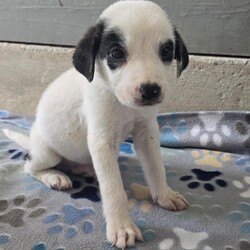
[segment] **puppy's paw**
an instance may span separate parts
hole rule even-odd
[[[119,220],[119,217],[115,222],[107,223],[107,238],[110,243],[111,243],[113,247],[114,245],[119,248],[122,249],[126,249],[124,248],[132,246],[134,245],[136,240],[143,241],[141,232],[139,228],[128,218],[127,220],[123,221]]]
[[[72,183],[68,176],[56,175],[51,175],[48,180],[50,187],[54,188],[52,189],[64,190],[72,188]]]
[[[47,173],[42,176],[41,181],[46,185],[54,189],[63,190],[69,189],[72,188],[72,182],[68,176],[63,173],[59,171],[57,171],[55,172]]]
[[[180,194],[177,192],[176,192],[170,188],[168,188],[163,192],[162,192],[155,197],[154,200],[156,202],[162,207],[169,210],[176,211],[182,210],[186,209],[189,205],[187,200]]]

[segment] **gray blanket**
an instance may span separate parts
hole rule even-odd
[[[119,164],[125,188],[127,192],[130,215],[142,231],[144,242],[138,244],[130,250],[141,249],[155,249],[178,250],[184,249],[221,250],[250,250],[250,113],[244,112],[205,112],[203,113],[176,113],[159,115],[158,119],[161,131],[162,156],[167,170],[167,178],[170,186],[182,193],[190,203],[190,207],[186,211],[174,212],[167,211],[152,203],[140,165],[134,151],[133,145],[129,139],[121,145],[120,150]],[[81,176],[71,176],[74,184],[72,189],[66,192],[52,190],[24,173],[22,168],[28,152],[5,137],[0,130],[0,249],[11,250],[80,249],[89,249],[106,250],[111,248],[105,238],[105,224],[102,214],[101,199],[96,179]],[[10,114],[5,111],[0,111],[0,128],[6,128],[28,134],[32,120]]]

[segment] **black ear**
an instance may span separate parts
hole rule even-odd
[[[73,55],[73,64],[76,69],[87,78],[90,83],[93,79],[94,77],[95,63],[95,59],[97,54],[99,50],[100,45],[104,28],[104,23],[98,23],[98,24],[94,26],[89,29],[84,37],[79,43],[77,46]]]
[[[180,35],[176,29],[174,30],[175,40],[175,58],[177,61],[177,77],[179,77],[184,69],[186,68],[189,62],[189,57],[187,49]]]

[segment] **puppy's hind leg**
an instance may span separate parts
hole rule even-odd
[[[37,132],[34,127],[31,132],[30,141],[31,147],[30,151],[31,159],[26,162],[24,168],[25,172],[29,174],[49,187],[54,189],[63,190],[68,189],[72,187],[72,183],[69,177],[65,174],[59,170],[51,169],[61,162],[61,156],[59,155],[50,148]]]

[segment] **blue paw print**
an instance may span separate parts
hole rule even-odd
[[[178,118],[178,114],[173,113],[168,116],[159,116],[158,118],[158,122],[160,127],[161,133],[161,138],[160,136],[161,142],[161,144],[165,146],[178,146],[180,143],[179,139],[179,135],[183,134],[184,133],[188,130],[188,126],[186,121],[184,120],[179,120]]]
[[[26,130],[30,130],[31,127],[33,122],[32,120],[28,120],[22,117],[14,117],[16,118],[11,117],[11,119],[8,119],[4,120],[4,123],[9,124],[11,124],[18,127]]]
[[[160,128],[165,125],[167,121],[166,116],[167,115],[158,115],[157,117],[157,121],[159,125]]]
[[[46,250],[46,245],[42,242],[38,242],[40,243],[36,243],[33,247],[32,250]]]
[[[95,215],[95,211],[91,208],[78,208],[71,204],[67,204],[62,207],[62,212],[61,214],[57,213],[54,213],[49,215],[44,218],[43,223],[47,224],[56,223],[56,224],[49,227],[47,231],[48,235],[54,235],[65,232],[64,233],[64,237],[68,240],[73,239],[78,235],[79,231],[85,234],[91,234],[94,230],[94,225],[92,221],[90,220],[85,220],[82,224],[80,228],[76,226],[83,220],[83,219],[90,216]],[[61,218],[63,222],[64,223],[58,223],[58,222]]]
[[[160,127],[161,128],[165,126],[177,127],[176,128],[177,133],[181,134],[186,132],[188,128],[188,124],[187,123],[183,118],[183,116],[179,117],[181,116],[177,113],[173,113],[169,115],[158,115],[157,119]],[[181,120],[179,119],[180,117],[181,119]]]
[[[23,178],[23,180],[27,185],[25,186],[25,190],[31,190],[38,189],[44,192],[49,192],[52,190],[44,184],[38,181],[34,178],[30,176],[26,176],[28,177]]]
[[[32,250],[45,250],[49,249],[47,248],[45,243],[43,242],[39,242],[35,244],[34,245],[32,248]],[[59,247],[59,248],[54,249],[56,250],[65,250],[65,248],[63,247]]]
[[[8,111],[2,110],[0,110],[0,119],[4,119],[9,118],[10,115]]]
[[[151,229],[147,229],[147,223],[145,218],[140,218],[136,220],[135,223],[142,232],[143,239],[145,242],[149,242],[154,240],[155,238],[155,231]]]
[[[10,238],[10,235],[6,234],[0,234],[0,245],[7,244],[10,240],[11,236]]]
[[[133,144],[125,142],[121,144],[120,147],[120,152],[123,152],[129,154],[133,154],[133,150],[132,145]]]
[[[67,224],[71,225],[75,224],[83,218],[87,216],[94,215],[95,213],[93,209],[91,208],[84,208],[80,209],[70,204],[68,204],[63,206],[62,210],[64,213],[64,222]]]
[[[248,234],[250,234],[250,203],[242,202],[240,202],[239,205],[240,210],[238,211],[234,211],[230,212],[229,216],[229,220],[232,222],[241,222],[240,227],[240,229],[241,233]]]
[[[178,138],[173,131],[174,130],[170,127],[162,127],[161,132],[160,138],[161,142],[164,145],[168,145],[177,146],[181,143],[180,142]]]
[[[244,167],[245,171],[249,173],[250,173],[250,156],[243,156],[237,159],[236,160],[235,162],[237,166]]]
[[[154,240],[156,236],[155,233],[155,231],[151,229],[147,229],[147,223],[145,218],[139,218],[135,220],[135,224],[136,224],[139,229],[140,227],[140,229],[142,233],[143,239],[145,242],[149,242]],[[118,250],[118,248],[114,246],[112,247],[110,243],[106,242],[108,241],[103,241],[105,242],[102,242],[102,250],[110,250],[111,248],[115,250]],[[137,250],[139,249],[135,246],[127,248],[130,250]]]

